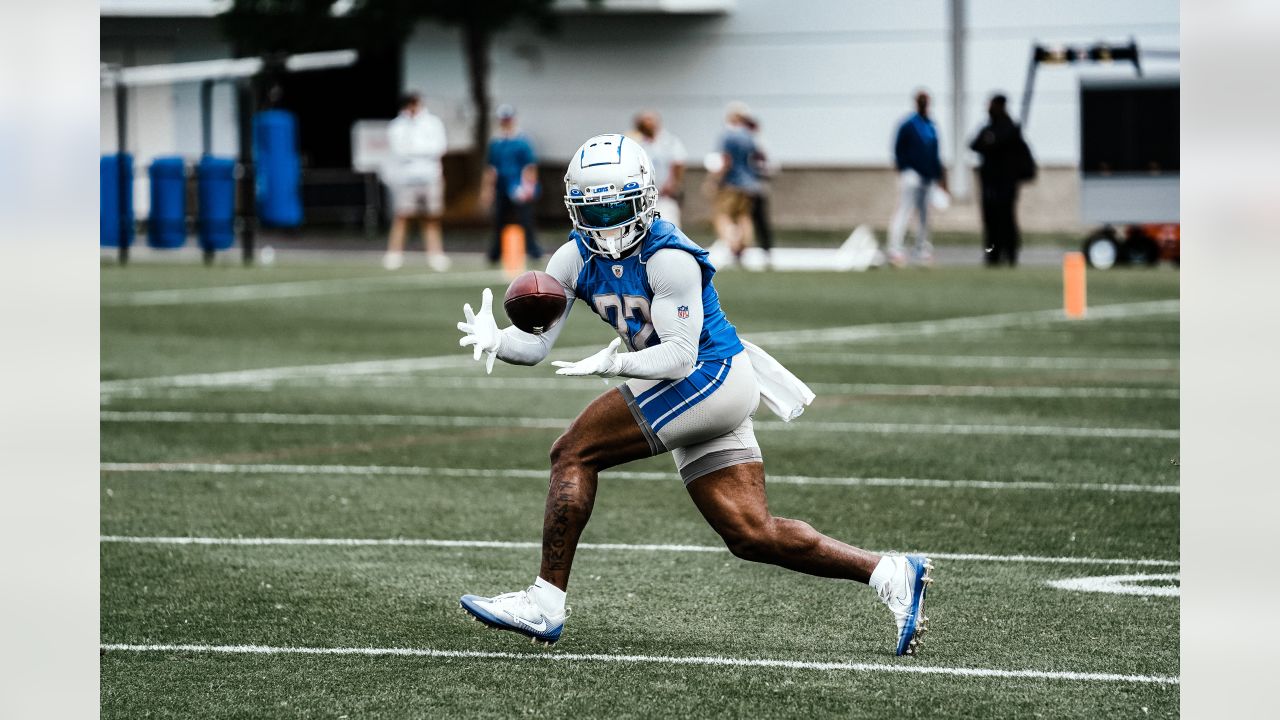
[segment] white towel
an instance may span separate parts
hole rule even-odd
[[[816,396],[806,384],[789,371],[780,363],[757,345],[746,341],[741,341],[753,366],[761,396],[772,412],[785,422],[789,422],[799,417]]]

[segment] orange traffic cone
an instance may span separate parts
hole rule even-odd
[[[522,226],[514,224],[508,224],[503,229],[501,237],[501,261],[503,270],[508,279],[513,279],[526,270],[525,234]]]

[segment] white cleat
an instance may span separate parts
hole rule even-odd
[[[893,613],[897,629],[896,655],[915,655],[923,636],[928,630],[927,626],[928,618],[923,615],[925,596],[934,579],[928,574],[933,568],[931,561],[924,556],[908,555],[887,557],[894,565],[893,575],[879,589],[878,594],[880,599]]]
[[[404,264],[403,254],[399,252],[389,252],[384,255],[382,262],[384,269],[391,271],[400,269]]]
[[[430,268],[436,272],[446,272],[452,267],[452,262],[448,256],[442,253],[432,253],[427,255],[427,262]]]
[[[513,631],[530,637],[533,644],[543,644],[548,647],[560,638],[568,612],[555,617],[545,614],[525,589],[488,598],[472,595],[464,595],[460,601],[461,607],[475,620],[493,629]]]

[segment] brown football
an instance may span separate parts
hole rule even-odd
[[[514,279],[507,289],[504,300],[504,306],[507,316],[515,326],[524,331],[534,334],[540,334],[551,328],[561,316],[566,306],[566,296],[562,285],[554,278],[546,273],[538,271],[527,271]]]

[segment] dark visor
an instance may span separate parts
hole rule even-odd
[[[635,215],[634,199],[629,199],[615,202],[598,204],[585,204],[577,207],[583,225],[592,228],[603,228],[616,226],[632,219]]]

